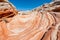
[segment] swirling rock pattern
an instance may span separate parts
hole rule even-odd
[[[2,10],[0,10],[0,16],[2,17],[0,19],[3,19],[0,21],[0,40],[60,40],[60,18],[59,18],[60,16],[59,16],[60,14],[59,14],[60,12],[57,11],[55,11],[55,9],[52,10],[46,10],[42,8],[43,9],[43,11],[40,11],[40,9],[37,10],[31,11],[27,13],[26,11],[26,14],[24,14],[22,13],[22,14],[17,14],[16,10],[12,10],[12,7],[11,6],[8,6],[8,8],[4,8],[6,5],[2,8],[1,6],[0,9],[2,9]],[[11,14],[11,12],[14,12],[12,14],[16,14],[15,16],[11,17],[12,15],[10,15]],[[60,10],[59,7],[58,10]],[[1,2],[0,4],[2,4]],[[46,8],[45,6],[44,8]],[[6,11],[5,9],[7,9]],[[6,4],[9,5],[9,4]],[[48,7],[51,8],[51,7]],[[52,7],[52,8],[54,8]],[[3,15],[3,14],[5,14]],[[5,4],[5,3],[4,4]],[[10,13],[10,14],[9,14]],[[9,15],[10,15],[10,16]],[[7,16],[7,17],[6,16]]]
[[[55,31],[55,28],[51,28],[54,26],[52,24],[56,23],[55,22],[54,17],[50,14],[48,12],[44,13],[46,12],[42,13],[38,12],[32,12],[31,14],[25,15],[17,15],[14,17],[12,19],[9,23],[5,23],[4,21],[0,22],[1,23],[0,26],[1,24],[1,29],[4,29],[2,30],[1,31],[1,37],[3,38],[0,38],[1,40],[48,40],[53,39],[51,40],[55,39],[55,38],[57,34],[56,35],[57,31],[57,28]],[[52,38],[52,33],[54,36]],[[54,35],[54,33],[55,33],[55,34]],[[48,39],[46,39],[46,38],[47,38]]]

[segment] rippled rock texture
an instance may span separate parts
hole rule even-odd
[[[33,11],[25,12],[20,12],[22,11],[18,12],[17,11],[13,6],[11,6],[13,5],[8,2],[0,2],[0,21],[1,19],[0,24],[0,40],[60,40],[60,5],[57,5],[56,3],[56,5],[53,3],[47,5],[41,6],[43,7],[38,7],[38,8],[31,10]],[[54,5],[53,6],[53,4],[54,4]]]

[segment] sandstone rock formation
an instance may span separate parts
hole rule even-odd
[[[15,6],[11,6],[13,5],[8,2],[3,2],[5,1],[1,2],[0,3],[0,20],[1,18],[0,25],[0,40],[60,40],[60,3],[56,1],[52,2],[48,4],[44,4],[43,6],[39,7],[36,8],[32,10],[27,12],[28,11],[24,12],[23,11],[21,12],[22,11],[18,12],[17,11],[14,7]],[[6,6],[7,6],[7,7],[6,8]]]
[[[17,14],[17,11],[12,4],[6,1],[2,0],[0,0],[0,20],[2,20],[4,18],[12,17]],[[2,1],[2,2],[1,3],[1,1]]]

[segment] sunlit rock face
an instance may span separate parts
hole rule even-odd
[[[0,40],[60,40],[60,5],[58,5],[53,2],[52,2],[48,4],[46,4],[40,7],[38,7],[30,11],[24,11],[26,12],[22,11],[18,12],[17,11],[12,5],[13,4],[9,4],[9,2],[0,2],[0,20],[1,18],[0,25]],[[7,6],[7,7],[6,8],[6,6]]]
[[[4,18],[8,18],[12,17],[18,13],[17,11],[12,4],[6,1],[2,0],[2,3],[1,0],[0,1],[0,21]]]

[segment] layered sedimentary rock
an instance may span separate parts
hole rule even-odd
[[[46,4],[40,7],[38,7],[28,12],[22,12],[24,11],[20,12],[22,11],[18,12],[17,11],[14,7],[15,6],[11,6],[13,5],[8,2],[3,1],[1,2],[0,3],[1,7],[0,5],[0,20],[1,18],[0,25],[0,40],[60,40],[60,6],[59,2],[55,1],[56,2],[52,2],[48,4]],[[6,8],[6,6],[7,6],[7,7]]]
[[[12,17],[17,14],[17,10],[14,8],[12,4],[6,1],[2,0],[0,0],[0,22],[3,18],[7,18]]]

